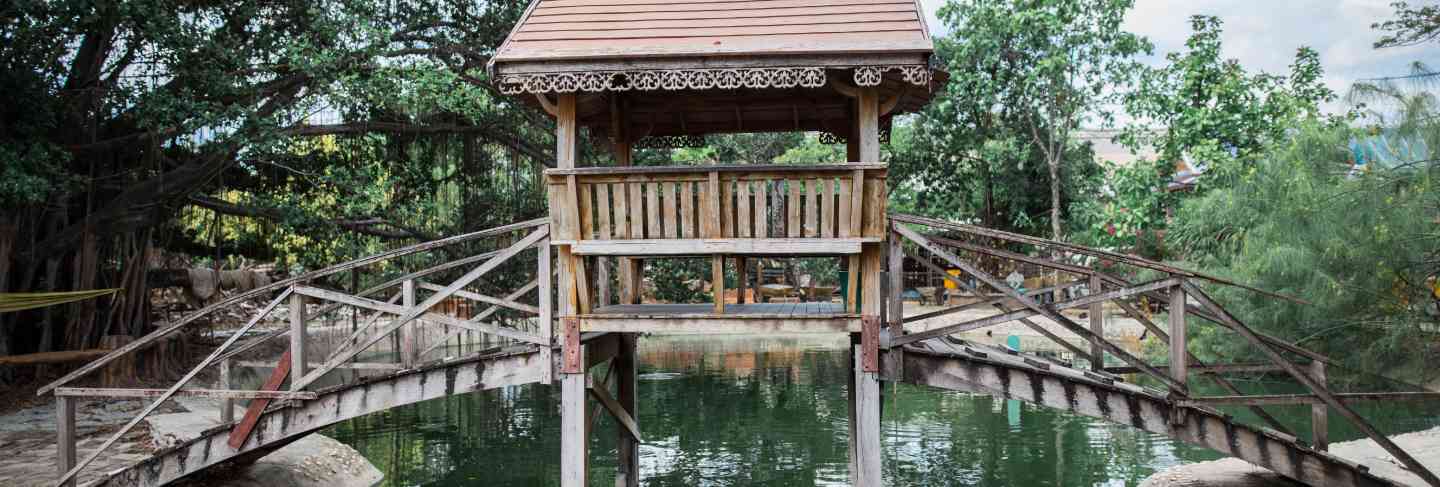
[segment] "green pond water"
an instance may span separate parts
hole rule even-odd
[[[645,441],[641,448],[642,486],[848,485],[845,338],[791,337],[760,339],[732,337],[648,337],[640,341],[639,420]],[[1014,401],[916,386],[885,384],[882,425],[886,485],[961,486],[1134,486],[1152,473],[1178,464],[1220,458],[1219,454],[1126,427]],[[559,485],[559,388],[531,385],[435,400],[351,420],[328,429],[325,434],[356,448],[384,473],[386,486]],[[1440,425],[1440,406],[1416,404],[1374,404],[1361,411],[1389,434]],[[616,424],[602,414],[590,441],[592,485],[614,485]],[[1273,410],[1295,431],[1309,431],[1309,408],[1301,406]],[[1240,380],[1242,387],[1272,393],[1296,391],[1285,383]],[[1340,417],[1331,416],[1333,442],[1360,437]],[[1236,417],[1258,425],[1243,409],[1234,409]]]

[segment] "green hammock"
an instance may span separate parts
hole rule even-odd
[[[51,306],[84,300],[119,292],[119,288],[110,289],[62,292],[30,293],[0,293],[0,313],[14,312],[29,309]]]

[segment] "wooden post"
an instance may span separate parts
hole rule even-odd
[[[225,359],[220,362],[219,379],[219,388],[226,390],[234,390],[234,383],[232,373],[233,361],[230,359]],[[234,422],[234,413],[235,399],[226,397],[220,401],[220,406],[219,420],[221,424],[228,424]]]
[[[892,339],[904,335],[903,323],[904,317],[903,307],[904,279],[904,260],[903,243],[900,236],[892,232],[887,231],[889,248],[887,249],[889,286],[887,292],[888,305],[887,310],[889,335]],[[885,365],[881,368],[890,380],[900,380],[903,373],[903,350],[899,346],[886,350],[884,355]]]
[[[619,348],[614,362],[615,366],[612,373],[616,374],[617,388],[617,399],[620,405],[629,415],[632,420],[638,420],[637,407],[637,358],[636,353],[638,334],[625,334],[620,337]],[[639,444],[626,428],[617,428],[617,471],[615,483],[616,487],[639,487]]]
[[[746,299],[745,294],[749,288],[748,275],[748,260],[745,256],[736,257],[737,275],[737,303],[742,304],[746,304]]]
[[[402,326],[399,330],[401,353],[401,362],[404,367],[409,368],[414,366],[417,360],[416,351],[419,321],[415,320]],[[402,284],[402,303],[405,308],[413,308],[417,303],[414,280],[404,280]]]
[[[557,97],[555,117],[556,117],[556,168],[574,168],[578,159],[578,126],[576,114],[576,93],[559,93]]]
[[[1324,451],[1328,450],[1328,415],[1329,409],[1326,404],[1317,401],[1311,405],[1312,423],[1312,439],[1313,445],[1316,450]],[[1325,361],[1315,360],[1310,363],[1310,372],[1315,381],[1323,386],[1328,387],[1326,374]]]
[[[880,162],[879,117],[879,97],[877,88],[861,88],[856,99],[857,105],[857,133],[859,157],[859,162],[867,162],[876,163]]]
[[[583,370],[579,373],[563,373],[561,380],[561,420],[561,461],[562,487],[588,487],[587,464],[588,455],[587,450],[588,441],[586,428],[587,418],[587,375]]]
[[[61,478],[76,465],[75,402],[77,398],[65,396],[56,396],[57,460],[58,478]],[[64,487],[75,487],[76,482],[74,478],[60,485]]]
[[[610,259],[603,257],[595,257],[595,270],[597,290],[597,301],[596,306],[601,307],[606,306],[612,303],[611,296]]]
[[[880,432],[881,414],[880,410],[881,404],[879,383],[877,373],[865,370],[864,353],[859,347],[855,347],[852,356],[854,360],[852,364],[854,381],[851,385],[854,394],[852,406],[852,463],[854,470],[851,475],[856,487],[878,487],[882,485],[881,436]]]
[[[724,256],[719,254],[712,255],[712,289],[714,304],[714,314],[724,314],[724,308],[725,304],[724,293],[725,286],[724,281]]]
[[[1169,368],[1170,375],[1181,388],[1185,388],[1188,374],[1187,332],[1185,319],[1186,313],[1186,294],[1182,286],[1177,285],[1170,290],[1170,299],[1168,308],[1170,333]],[[1184,393],[1189,391],[1179,391]]]
[[[1091,331],[1103,341],[1105,336],[1104,327],[1103,302],[1097,302],[1090,305],[1088,311]],[[1090,349],[1090,364],[1092,370],[1099,371],[1104,370],[1104,351],[1102,345],[1098,342],[1092,342]],[[1090,294],[1098,294],[1103,292],[1103,281],[1098,273],[1090,275],[1089,290]]]
[[[546,345],[540,348],[542,367],[542,378],[539,383],[550,384],[553,380],[553,362],[554,330],[552,292],[552,254],[550,241],[547,237],[538,244],[537,287],[539,315],[537,324],[539,333]]]
[[[305,315],[305,297],[298,293],[292,293],[289,299],[290,303],[289,316],[290,323],[291,375],[296,378],[305,377],[307,370],[306,336]],[[292,390],[298,390],[299,381],[295,379],[292,383]]]

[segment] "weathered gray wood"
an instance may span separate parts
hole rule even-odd
[[[1170,365],[1168,369],[1171,378],[1181,385],[1183,391],[1188,391],[1188,371],[1189,357],[1187,341],[1188,337],[1185,318],[1186,299],[1183,287],[1176,285],[1170,291],[1170,299],[1168,308],[1169,316],[1169,355]]]
[[[103,367],[119,357],[154,344],[164,337],[192,323],[199,318],[221,309],[228,309],[238,303],[283,290],[296,283],[307,282],[382,261],[519,230],[548,224],[548,217],[531,220],[395,249],[354,260],[280,281],[242,293],[234,295],[184,316],[170,325],[150,333],[38,389],[36,395],[43,395],[79,377],[87,375]],[[377,289],[373,288],[365,294]]]
[[[615,366],[618,405],[626,413],[628,420],[618,418],[625,424],[625,431],[617,432],[617,468],[616,487],[638,487],[640,472],[639,464],[641,435],[638,423],[637,356],[637,334],[625,334],[620,339],[620,348],[614,362]]]
[[[863,352],[857,345],[852,355],[854,362],[850,365],[854,370],[852,387],[855,389],[853,422],[855,426],[853,431],[855,448],[856,486],[877,487],[883,485],[882,473],[881,426],[881,406],[878,373],[866,371],[862,361]]]
[[[339,365],[335,368],[340,369],[367,370],[386,370],[390,371],[403,370],[405,367],[399,364],[380,362],[350,362]],[[243,368],[272,369],[276,367],[276,363],[272,362],[258,361],[235,361],[233,366]],[[316,367],[323,365],[321,362],[311,362],[309,366]]]
[[[58,485],[66,487],[75,487],[76,483],[74,479],[64,480],[72,476],[67,473],[75,466],[76,458],[75,399],[57,395],[55,402],[56,406],[57,456],[57,467],[61,480]]]
[[[416,306],[407,308],[401,317],[357,346],[343,347],[334,354],[331,359],[326,361],[326,366],[311,373],[298,380],[302,387],[316,380],[338,364],[348,361],[381,339],[423,314],[440,302],[450,297],[457,290],[473,282],[491,271],[521,251],[541,241],[548,236],[549,227],[540,227],[512,245],[499,254],[462,276],[443,290],[434,294]],[[432,313],[427,315],[425,319],[463,327],[477,327],[476,331],[489,332],[505,336],[506,330],[499,327],[488,328],[449,317]],[[515,332],[509,337],[527,341],[535,339],[529,334]],[[372,304],[387,308],[389,307],[377,302]],[[359,299],[346,295],[341,295],[348,299]]]
[[[991,288],[1009,296],[1024,306],[1043,315],[1074,333],[1088,340],[1098,340],[1103,344],[1106,351],[1135,367],[1173,387],[1183,387],[1183,384],[1177,384],[1169,377],[1161,373],[1142,360],[1122,348],[1099,337],[1095,337],[1084,327],[1072,321],[1055,310],[1046,308],[1037,302],[1013,289],[995,277],[952,255],[920,234],[901,225],[893,227],[908,239],[970,275]]]
[[[555,292],[552,282],[552,259],[551,250],[548,240],[543,240],[538,244],[537,271],[536,283],[538,287],[538,301],[539,315],[537,321],[538,330],[542,342],[540,351],[544,367],[539,381],[543,384],[550,384],[553,380],[553,348],[556,343],[554,339],[554,307],[551,294]],[[493,306],[489,311],[499,309]]]
[[[719,254],[712,255],[712,269],[711,282],[714,313],[718,315],[724,313],[725,307],[724,288],[725,290],[724,273],[724,257]]]
[[[308,365],[306,321],[305,314],[305,297],[297,293],[290,294],[289,313],[290,335],[290,346],[292,365],[291,371],[293,377],[303,376]],[[300,391],[300,386],[292,383],[292,391]]]
[[[220,362],[220,369],[219,386],[224,389],[233,389],[234,386],[232,373],[233,361],[229,359],[222,359]],[[233,398],[224,398],[220,403],[220,415],[219,419],[221,424],[228,424],[234,422],[234,416],[235,402]]]
[[[626,409],[601,385],[592,385],[589,389],[590,393],[618,423],[622,426],[621,431],[632,439],[637,442],[642,442],[641,434],[637,424]]]
[[[867,238],[831,239],[808,238],[796,239],[782,239],[778,238],[760,239],[746,238],[742,239],[676,239],[654,240],[590,240],[575,242],[572,248],[575,255],[596,256],[677,256],[721,254],[774,255],[813,255],[858,254],[861,250],[861,244],[876,240]]]
[[[586,428],[587,404],[587,373],[561,373],[561,487],[588,487],[587,456],[588,441]]]
[[[869,163],[802,165],[762,165],[754,164],[732,165],[701,165],[610,167],[601,166],[591,167],[546,169],[546,176],[575,175],[581,176],[594,175],[610,175],[703,174],[715,173],[770,174],[833,172],[843,174],[857,169],[866,170],[887,170],[887,164],[869,162]]]
[[[475,319],[465,320],[456,317],[429,312],[417,316],[427,321],[459,328],[470,331],[495,335],[530,343],[541,344],[542,340],[537,335],[515,329],[479,321]],[[296,293],[320,299],[344,303],[354,306],[380,311],[391,315],[404,316],[415,308],[408,308],[328,290],[301,286],[296,288]],[[375,336],[367,338],[368,343],[363,341],[360,350],[366,348],[386,332],[382,331]],[[324,363],[331,368],[338,367],[337,357],[339,351]],[[393,332],[394,323],[392,323],[390,332]],[[311,374],[317,374],[321,371],[317,370]],[[401,321],[397,318],[396,323]]]
[[[880,161],[880,148],[879,131],[880,127],[879,112],[879,98],[877,88],[860,88],[856,100],[857,136],[859,147],[859,157],[861,161],[868,162]]]
[[[1270,394],[1268,395],[1239,395],[1191,397],[1180,402],[1185,405],[1208,406],[1263,405],[1308,405],[1325,407],[1325,401],[1317,394]],[[1434,392],[1363,392],[1361,393],[1332,393],[1333,397],[1347,404],[1363,402],[1432,401],[1440,400],[1440,393]]]
[[[433,351],[444,346],[446,342],[462,333],[476,331],[469,328],[458,328],[447,332],[445,337],[420,352],[419,357],[423,358]],[[536,280],[513,292],[504,298],[512,301],[529,292],[538,288],[542,289],[540,282]],[[546,322],[544,317],[537,319],[536,343],[543,345],[548,338],[549,331],[542,325]],[[497,305],[493,305],[480,313],[471,317],[469,321],[473,323],[478,323],[499,311],[501,307]],[[550,254],[550,249],[546,246],[538,248],[542,254]],[[538,292],[541,298],[550,299],[545,292]],[[538,312],[544,308],[536,308]]]
[[[1283,372],[1283,368],[1273,364],[1267,363],[1199,364],[1192,353],[1187,368],[1190,373],[1216,374],[1223,373],[1252,373]],[[1131,374],[1140,373],[1136,368],[1124,366],[1106,367],[1105,372],[1116,374]],[[1168,372],[1169,367],[1165,365],[1157,365],[1156,368]],[[1238,392],[1231,392],[1237,395]]]
[[[1088,315],[1091,330],[1094,335],[1103,339],[1105,335],[1105,322],[1103,314],[1104,302],[1096,302],[1089,306]],[[1090,360],[1091,370],[1104,370],[1104,350],[1100,344],[1092,342],[1090,349]],[[1098,293],[1103,291],[1103,281],[1097,275],[1091,275],[1089,281],[1089,289],[1091,293]]]
[[[907,316],[902,320],[906,323],[915,322],[974,309],[990,308],[1009,299],[1002,297],[985,301],[981,301],[963,305],[954,306],[916,315]],[[1085,283],[1082,279],[1058,285],[1026,291],[1026,296],[1036,296],[1052,292],[1065,290]],[[1087,353],[1079,353],[1080,356],[1088,356]],[[905,254],[910,255],[910,251]]]
[[[1237,319],[1192,283],[1182,282],[1186,292],[1195,298],[1205,307],[1229,324],[1231,329],[1240,334],[1257,347],[1272,361],[1286,369],[1289,374],[1312,391],[1328,406],[1340,414],[1404,465],[1413,473],[1432,486],[1440,487],[1440,478],[1417,460],[1376,429],[1367,421],[1328,390],[1324,384],[1317,381],[1283,356],[1267,342],[1246,325]]]
[[[861,318],[853,316],[817,317],[751,317],[727,315],[718,315],[706,317],[669,317],[663,318],[591,315],[580,318],[581,330],[587,332],[652,333],[677,334],[761,334],[792,333],[834,333],[861,332]]]
[[[416,340],[419,335],[417,328],[422,324],[418,322],[404,323],[399,329],[401,364],[408,368],[413,366],[417,360],[418,353]],[[408,280],[402,283],[402,304],[404,309],[412,308],[417,304],[415,280]],[[291,368],[296,377],[304,377],[305,369]]]
[[[81,462],[62,474],[56,484],[65,485],[72,480],[79,471],[90,464],[146,417],[181,389],[202,370],[210,365],[229,347],[247,333],[282,302],[291,296],[293,288],[287,288],[269,303],[247,323],[234,333],[230,337],[168,389],[112,435],[98,448]]]
[[[1328,450],[1329,443],[1328,426],[1328,408],[1322,401],[1317,401],[1311,405],[1312,443],[1317,450]],[[1315,361],[1310,364],[1310,372],[1317,382],[1327,385],[1325,362]]]
[[[308,400],[316,398],[316,393],[307,391],[271,391],[249,390],[209,389],[180,389],[172,393],[171,398],[177,396],[234,399],[256,399],[261,398],[279,400]],[[63,387],[55,389],[55,396],[60,397],[95,397],[118,398],[147,398],[160,397],[166,394],[167,389],[141,388],[105,388]]]
[[[455,292],[454,295],[462,298],[507,308],[533,314],[539,314],[541,308],[516,301],[512,298],[508,297],[504,298],[499,298],[468,291],[462,289]],[[426,282],[421,282],[417,285],[424,289],[435,291],[442,291],[444,287],[437,284]]]
[[[562,93],[557,95],[556,110],[556,167],[562,169],[574,169],[578,158],[578,130],[576,108],[576,93]]]

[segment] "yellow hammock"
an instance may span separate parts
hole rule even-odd
[[[119,292],[119,288],[110,289],[62,292],[32,293],[0,293],[0,313],[14,312],[29,309],[51,306],[90,299]]]

